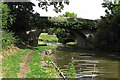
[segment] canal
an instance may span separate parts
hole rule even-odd
[[[77,78],[99,78],[94,80],[119,80],[118,77],[119,77],[118,74],[118,57],[119,56],[113,55],[118,53],[107,52],[97,51],[86,50],[77,48],[59,47],[60,48],[56,48],[56,53],[55,51],[54,55],[56,58],[56,64],[67,78],[67,73],[70,66],[69,65],[70,61],[71,63],[71,59],[73,56],[75,63],[75,67]]]

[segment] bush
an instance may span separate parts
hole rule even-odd
[[[6,31],[7,30],[2,30],[2,48],[4,49],[9,47],[7,46],[9,46],[17,42],[18,39],[15,38],[18,38],[14,36],[14,33]]]

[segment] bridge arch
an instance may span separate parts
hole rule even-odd
[[[42,25],[39,27],[35,27],[35,28],[28,31],[22,32],[21,34],[25,36],[25,37],[21,36],[21,37],[25,38],[27,36],[28,37],[28,41],[26,43],[33,45],[31,46],[36,46],[38,45],[38,41],[40,33],[44,31],[41,29],[41,26],[46,26],[47,29],[47,27],[50,28],[51,26],[55,28],[55,27],[58,28],[58,27],[61,28],[67,29],[71,31],[72,31],[72,32],[76,37],[77,43],[77,47],[85,48],[86,46],[86,38],[89,33],[91,34],[92,32],[96,30],[95,25],[95,21],[93,20],[79,18],[75,18],[61,17],[41,17],[41,19],[46,19],[42,21],[44,21],[44,24],[40,24]],[[41,23],[43,22],[41,21],[40,21]]]
[[[86,44],[86,40],[89,36],[90,35],[93,37],[92,33],[96,31],[96,29],[95,25],[96,21],[92,20],[79,18],[75,18],[61,17],[49,17],[48,19],[53,21],[53,22],[52,26],[57,27],[59,27],[70,30],[75,36],[77,41],[77,45],[75,46],[82,48],[86,48],[87,42]],[[62,23],[60,23],[61,20]],[[64,25],[65,23],[65,27]]]

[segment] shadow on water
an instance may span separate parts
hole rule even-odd
[[[87,79],[90,80],[118,80],[118,65],[119,61],[118,61],[119,59],[117,54],[119,53],[109,52],[95,51],[82,49],[76,48],[70,48],[63,47],[56,49],[56,53],[53,55],[55,55],[57,59],[57,63],[56,63],[61,70],[64,74],[66,76],[68,75],[66,74],[69,68],[69,64],[71,61],[71,57],[74,57],[75,63],[75,67],[77,75],[77,78],[94,78],[92,79]]]
[[[103,59],[107,59],[110,60],[108,59],[113,60],[117,60],[118,61],[120,56],[119,55],[120,53],[118,52],[107,52],[103,51],[89,50],[77,48],[73,47],[75,48],[69,47],[62,47],[56,50],[60,51],[61,50],[69,54],[69,53],[73,52],[74,53],[83,53],[78,56],[85,56],[83,55],[87,56],[88,54],[88,56],[93,54],[95,55],[91,57],[94,57]]]

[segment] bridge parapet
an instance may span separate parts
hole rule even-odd
[[[80,18],[76,18],[64,17],[48,17],[48,19],[53,19],[60,20],[65,21],[63,20],[74,21],[84,21],[82,22],[90,21],[94,21],[96,20],[86,19]]]

